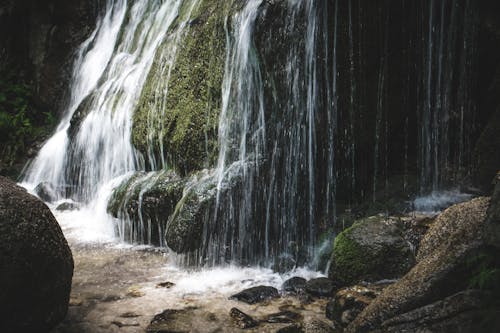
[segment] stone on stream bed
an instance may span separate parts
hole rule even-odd
[[[240,310],[236,308],[232,308],[230,311],[230,316],[235,324],[240,328],[242,329],[246,329],[255,327],[259,325],[259,322],[255,320],[250,316],[246,314]]]
[[[302,315],[296,312],[290,311],[282,311],[280,312],[271,314],[266,316],[264,320],[265,322],[270,323],[294,323],[299,321],[303,319]]]
[[[229,297],[230,300],[237,300],[249,304],[253,304],[280,297],[278,290],[276,288],[268,286],[256,286],[242,291]]]
[[[328,297],[333,296],[334,291],[336,290],[336,286],[334,282],[330,279],[322,277],[324,278],[318,278],[309,280],[306,284],[305,289],[310,295],[318,297]]]
[[[200,308],[196,307],[188,307],[183,309],[168,309],[159,314],[155,315],[146,330],[147,333],[184,332],[188,333],[193,331],[193,327],[199,327],[200,323],[196,321],[201,320],[203,324],[204,331],[209,332],[216,332],[221,330],[215,320],[209,321],[204,319],[215,316],[211,312],[207,312]]]
[[[300,293],[305,291],[307,280],[303,278],[299,277],[292,277],[284,282],[281,289],[287,293],[295,294]]]

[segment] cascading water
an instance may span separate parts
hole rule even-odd
[[[43,182],[56,188],[56,199],[67,198],[84,203],[90,211],[100,211],[102,220],[111,221],[105,210],[113,211],[115,230],[121,240],[167,246],[186,255],[188,263],[215,265],[236,261],[245,264],[275,264],[288,269],[311,262],[321,233],[332,235],[338,207],[350,207],[361,201],[379,201],[381,188],[387,197],[390,176],[404,173],[404,192],[410,191],[411,173],[415,174],[422,194],[443,187],[450,169],[456,178],[469,163],[472,109],[470,85],[463,83],[472,80],[474,25],[467,12],[472,6],[470,0],[430,1],[428,5],[402,1],[402,12],[411,18],[417,8],[428,21],[404,32],[405,42],[398,41],[394,33],[398,18],[391,10],[360,1],[350,3],[288,0],[274,2],[255,0],[214,5],[198,0],[133,1],[108,0],[94,32],[78,51],[67,110],[56,132],[28,168],[23,183],[31,189]],[[193,126],[204,126],[203,158],[187,148],[186,156],[203,159],[193,167],[174,148],[190,143]],[[210,22],[207,7],[225,12]],[[218,137],[215,149],[209,148],[209,131]],[[219,38],[222,33],[225,39],[210,51],[211,38]],[[213,106],[217,105],[218,124],[210,124]],[[403,45],[401,54],[390,52],[395,41]],[[200,112],[191,118],[181,115],[190,108]],[[455,73],[452,59],[459,59],[462,71]],[[216,77],[217,88],[201,84]],[[198,52],[203,55],[189,60],[180,59]],[[180,104],[183,94],[194,100]],[[404,137],[399,138],[398,126],[405,128]],[[202,67],[214,67],[213,72],[198,70]],[[377,45],[364,46],[373,39]],[[198,75],[192,81],[183,78]]]
[[[37,157],[29,167],[24,178],[24,183],[31,188],[42,182],[49,182],[57,187],[58,198],[69,197],[75,200],[89,203],[95,198],[104,185],[127,173],[143,166],[130,142],[131,116],[159,44],[177,15],[181,1],[175,0],[160,3],[155,1],[138,1],[130,5],[125,1],[107,1],[104,15],[100,20],[94,33],[80,48],[72,81],[70,103],[55,135],[46,143]]]

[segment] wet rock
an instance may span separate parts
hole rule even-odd
[[[301,326],[296,324],[297,325],[292,325],[281,328],[276,331],[276,333],[304,333],[304,331]]]
[[[346,326],[358,316],[364,308],[370,304],[375,297],[379,295],[385,286],[380,286],[374,285],[369,287],[361,286],[354,286],[342,289],[337,292],[333,300],[329,301],[326,307],[326,317],[331,320],[340,323],[344,326]]]
[[[335,333],[340,332],[333,325],[320,320],[314,319],[304,322],[303,327],[303,332],[306,333]]]
[[[72,211],[77,210],[80,208],[78,204],[70,202],[64,202],[56,207],[56,210],[59,211]]]
[[[284,282],[282,286],[282,290],[288,293],[300,293],[305,291],[307,280],[303,278],[299,277],[292,277]]]
[[[417,332],[444,332],[448,333],[461,332],[497,332],[500,328],[500,319],[497,317],[500,312],[500,308],[492,308],[488,311],[483,310],[485,301],[488,297],[484,291],[476,290],[467,290],[453,295],[441,300],[390,319],[382,323],[381,328],[377,331],[378,333]]]
[[[73,261],[70,249],[57,222],[46,205],[35,197],[29,194],[22,188],[0,176],[0,303],[3,304],[0,325],[0,332],[46,332],[60,322],[65,316],[68,308],[73,270]]]
[[[230,300],[237,300],[249,304],[253,304],[279,297],[279,293],[277,289],[273,287],[267,286],[256,286],[258,287],[253,287],[242,291],[236,294],[229,297]]]
[[[298,313],[291,311],[282,311],[280,312],[271,314],[267,316],[264,320],[265,322],[272,323],[292,323],[300,321],[303,317]]]
[[[189,307],[184,309],[168,309],[159,314],[155,315],[146,329],[146,333],[154,333],[177,332],[192,332],[193,322],[198,313],[196,313],[197,308],[193,307]]]
[[[125,327],[137,327],[141,325],[137,322],[128,322],[116,321],[112,321],[112,324],[115,325],[120,328]]]
[[[259,323],[250,316],[246,314],[240,310],[236,308],[232,308],[230,311],[230,316],[235,324],[237,326],[242,329],[252,328],[258,326]]]
[[[56,200],[57,200],[57,189],[51,184],[47,182],[44,182],[37,185],[34,190],[35,194],[42,200],[46,202],[50,203]]]
[[[414,254],[408,242],[404,239],[402,230],[396,221],[380,216],[375,216],[358,221],[337,236],[334,242],[334,247],[331,259],[332,263],[329,272],[329,276],[339,287],[356,284],[362,281],[376,281],[386,279],[398,278],[407,272],[415,262]]]
[[[317,279],[312,279],[308,281],[305,288],[308,293],[314,296],[321,297],[331,297],[336,289],[335,283],[331,279],[325,278],[315,278]]]
[[[171,282],[170,282],[166,281],[168,282],[163,282],[156,285],[156,288],[164,288],[169,289],[176,285],[175,284]]]
[[[121,318],[133,318],[140,317],[140,315],[134,312],[125,312],[120,315]]]
[[[127,218],[132,221],[132,225],[124,224],[124,234],[132,237],[129,241],[146,243],[150,242],[155,245],[162,245],[168,219],[174,212],[178,203],[182,198],[185,181],[172,171],[159,171],[161,172],[141,173],[136,173],[114,189],[113,193],[108,203],[107,208],[108,213],[117,218]],[[142,226],[137,226],[141,221],[149,221]],[[145,230],[140,233],[137,230]]]
[[[165,236],[166,242],[169,248],[178,253],[186,253],[195,251],[201,247],[202,240],[203,226],[215,209],[216,189],[216,181],[214,177],[207,172],[200,172],[192,177],[184,190],[184,194],[177,204],[175,210],[168,221]]]
[[[421,314],[427,306],[445,299],[468,288],[478,269],[469,265],[481,254],[485,236],[484,229],[487,209],[490,202],[489,198],[477,198],[468,202],[452,206],[442,213],[438,217],[423,240],[418,256],[418,263],[412,270],[395,283],[384,290],[347,328],[346,332],[363,332],[381,329],[384,324],[395,318],[416,311]],[[462,330],[459,316],[455,319],[442,318],[441,325],[449,325],[456,331]],[[482,307],[484,312],[489,306],[483,302]],[[419,321],[412,323],[408,322],[407,325],[418,325]],[[463,324],[468,325],[465,320]]]

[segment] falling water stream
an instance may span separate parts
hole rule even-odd
[[[66,108],[56,131],[25,170],[21,185],[33,192],[43,184],[54,198],[51,207],[76,252],[77,267],[107,262],[112,269],[122,255],[139,264],[143,251],[151,254],[150,278],[137,273],[133,280],[146,290],[146,301],[162,294],[152,286],[166,276],[176,283],[172,300],[160,306],[172,306],[176,302],[207,306],[203,294],[221,300],[238,289],[264,283],[276,286],[293,274],[309,277],[320,276],[318,251],[328,251],[338,211],[337,202],[349,207],[361,198],[376,202],[380,187],[388,191],[390,162],[391,104],[387,97],[393,93],[390,15],[379,9],[376,35],[382,44],[375,62],[375,87],[366,87],[369,68],[362,45],[370,32],[362,22],[364,13],[361,3],[348,2],[347,8],[339,1],[328,3],[317,0],[286,0],[280,29],[262,32],[260,24],[272,24],[266,16],[271,4],[263,0],[247,0],[228,13],[224,20],[225,42],[221,105],[218,124],[218,157],[212,167],[182,178],[182,199],[177,203],[176,212],[193,192],[201,192],[215,203],[203,216],[201,247],[179,262],[211,267],[195,273],[175,265],[175,255],[167,250],[165,234],[173,219],[159,214],[151,216],[143,212],[145,194],[165,179],[181,179],[167,162],[163,138],[169,130],[162,120],[166,115],[172,76],[181,45],[196,21],[192,16],[204,0],[109,0],[104,2],[95,30],[76,52]],[[412,53],[404,54],[409,67],[403,79],[407,86],[403,88],[404,128],[417,136],[415,147],[420,198],[412,202],[416,210],[431,212],[468,197],[453,191],[441,192],[449,175],[464,176],[470,161],[472,116],[471,89],[465,82],[472,78],[474,26],[467,13],[471,6],[470,1],[444,0],[420,6],[427,20],[414,36],[403,30],[418,47],[421,70],[410,68]],[[133,115],[147,83],[153,92],[145,122],[147,152],[140,153],[131,142]],[[129,186],[116,217],[107,214],[108,202],[114,190],[128,180]],[[408,188],[411,137],[405,132],[402,153],[405,192]],[[55,210],[58,204],[69,201],[79,206],[78,210],[63,212]],[[274,44],[279,38],[290,39],[284,51]],[[453,72],[452,59],[461,59],[461,73]],[[84,286],[92,277],[88,273],[76,277]],[[267,269],[273,265],[276,269],[293,272],[283,276]],[[145,303],[124,301],[125,305],[140,309]],[[415,77],[420,78],[415,86],[417,92],[411,91],[410,84]],[[330,233],[323,244],[317,244],[322,233]],[[238,269],[234,264],[265,268]],[[132,213],[125,207],[137,199]],[[365,115],[370,102],[374,114]],[[365,128],[359,122],[373,122]],[[160,246],[152,248],[137,243]],[[415,94],[417,102],[410,105]]]
[[[267,11],[272,4],[262,0],[247,0],[226,15],[224,22],[225,41],[222,95],[218,126],[218,157],[211,168],[185,178],[181,205],[193,191],[207,190],[207,198],[215,192],[213,209],[204,215],[201,247],[193,255],[195,264],[213,266],[235,264],[270,266],[281,262],[287,271],[313,262],[319,248],[325,247],[317,242],[323,232],[332,232],[336,219],[338,194],[351,205],[360,197],[376,200],[379,187],[389,187],[390,115],[388,97],[392,92],[389,15],[379,9],[377,34],[382,43],[375,66],[378,79],[372,98],[374,102],[373,130],[365,130],[355,122],[364,120],[369,89],[361,79],[368,69],[361,44],[368,32],[357,21],[363,19],[362,5],[349,2],[347,8],[337,1],[330,4],[315,0],[285,0],[281,30],[261,31],[259,24],[268,24]],[[168,216],[150,216],[143,213],[144,194],[173,172],[165,157],[168,153],[162,139],[169,130],[163,124],[172,85],[171,75],[179,55],[178,50],[196,21],[192,16],[204,0],[127,1],[108,0],[104,4],[95,30],[76,52],[68,100],[59,126],[25,171],[22,185],[32,191],[43,183],[51,190],[55,203],[70,201],[80,205],[79,211],[56,213],[70,238],[77,242],[145,243],[168,247],[164,235],[171,222]],[[435,201],[449,171],[461,176],[469,162],[470,128],[465,124],[471,119],[470,86],[454,83],[472,77],[470,66],[463,66],[463,73],[454,73],[448,63],[457,57],[466,65],[472,57],[474,28],[467,15],[470,1],[460,8],[455,0],[447,0],[438,4],[434,1],[421,8],[429,18],[415,39],[423,44],[423,67],[417,76],[425,79],[418,84],[419,98],[414,115],[407,111],[405,129],[413,128],[418,137],[416,145],[420,194],[432,193],[431,200]],[[132,119],[142,93],[148,83],[152,85],[152,96],[145,122],[147,152],[140,153],[132,144]],[[126,180],[132,182],[123,200],[122,208],[137,196],[138,205],[131,215],[124,208],[113,218],[107,212],[107,203],[115,189]],[[281,37],[292,40],[276,59],[271,59],[275,41]],[[404,154],[405,191],[407,186],[409,135],[405,133]],[[338,193],[339,183],[344,182],[347,174],[348,193]],[[419,198],[414,204],[427,210],[426,199]],[[404,100],[408,108],[412,93],[407,86]],[[409,85],[414,73],[409,69],[403,80]],[[363,163],[372,165],[372,175],[362,175],[368,168]],[[453,135],[461,137],[457,148],[452,143]],[[461,31],[456,26],[461,20],[467,23]],[[452,134],[451,127],[457,128],[460,135]],[[368,155],[360,149],[370,145]],[[457,49],[457,39],[466,41]],[[152,70],[155,58],[160,65]],[[408,119],[418,118],[416,125]]]

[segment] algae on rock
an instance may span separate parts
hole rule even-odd
[[[233,3],[208,0],[202,0],[194,3],[186,2],[182,7],[173,32],[169,34],[159,49],[137,107],[133,117],[132,142],[139,151],[146,156],[150,168],[170,167],[183,175],[213,165],[217,155],[217,143],[218,121],[222,97],[221,90],[224,71],[224,60],[226,41],[225,21]],[[186,17],[191,11],[190,17]]]
[[[402,232],[395,222],[382,216],[374,216],[357,222],[337,236],[335,240],[329,276],[341,286],[345,286],[363,281],[374,281],[399,277],[407,272],[415,262],[414,256],[409,245],[403,237]]]

